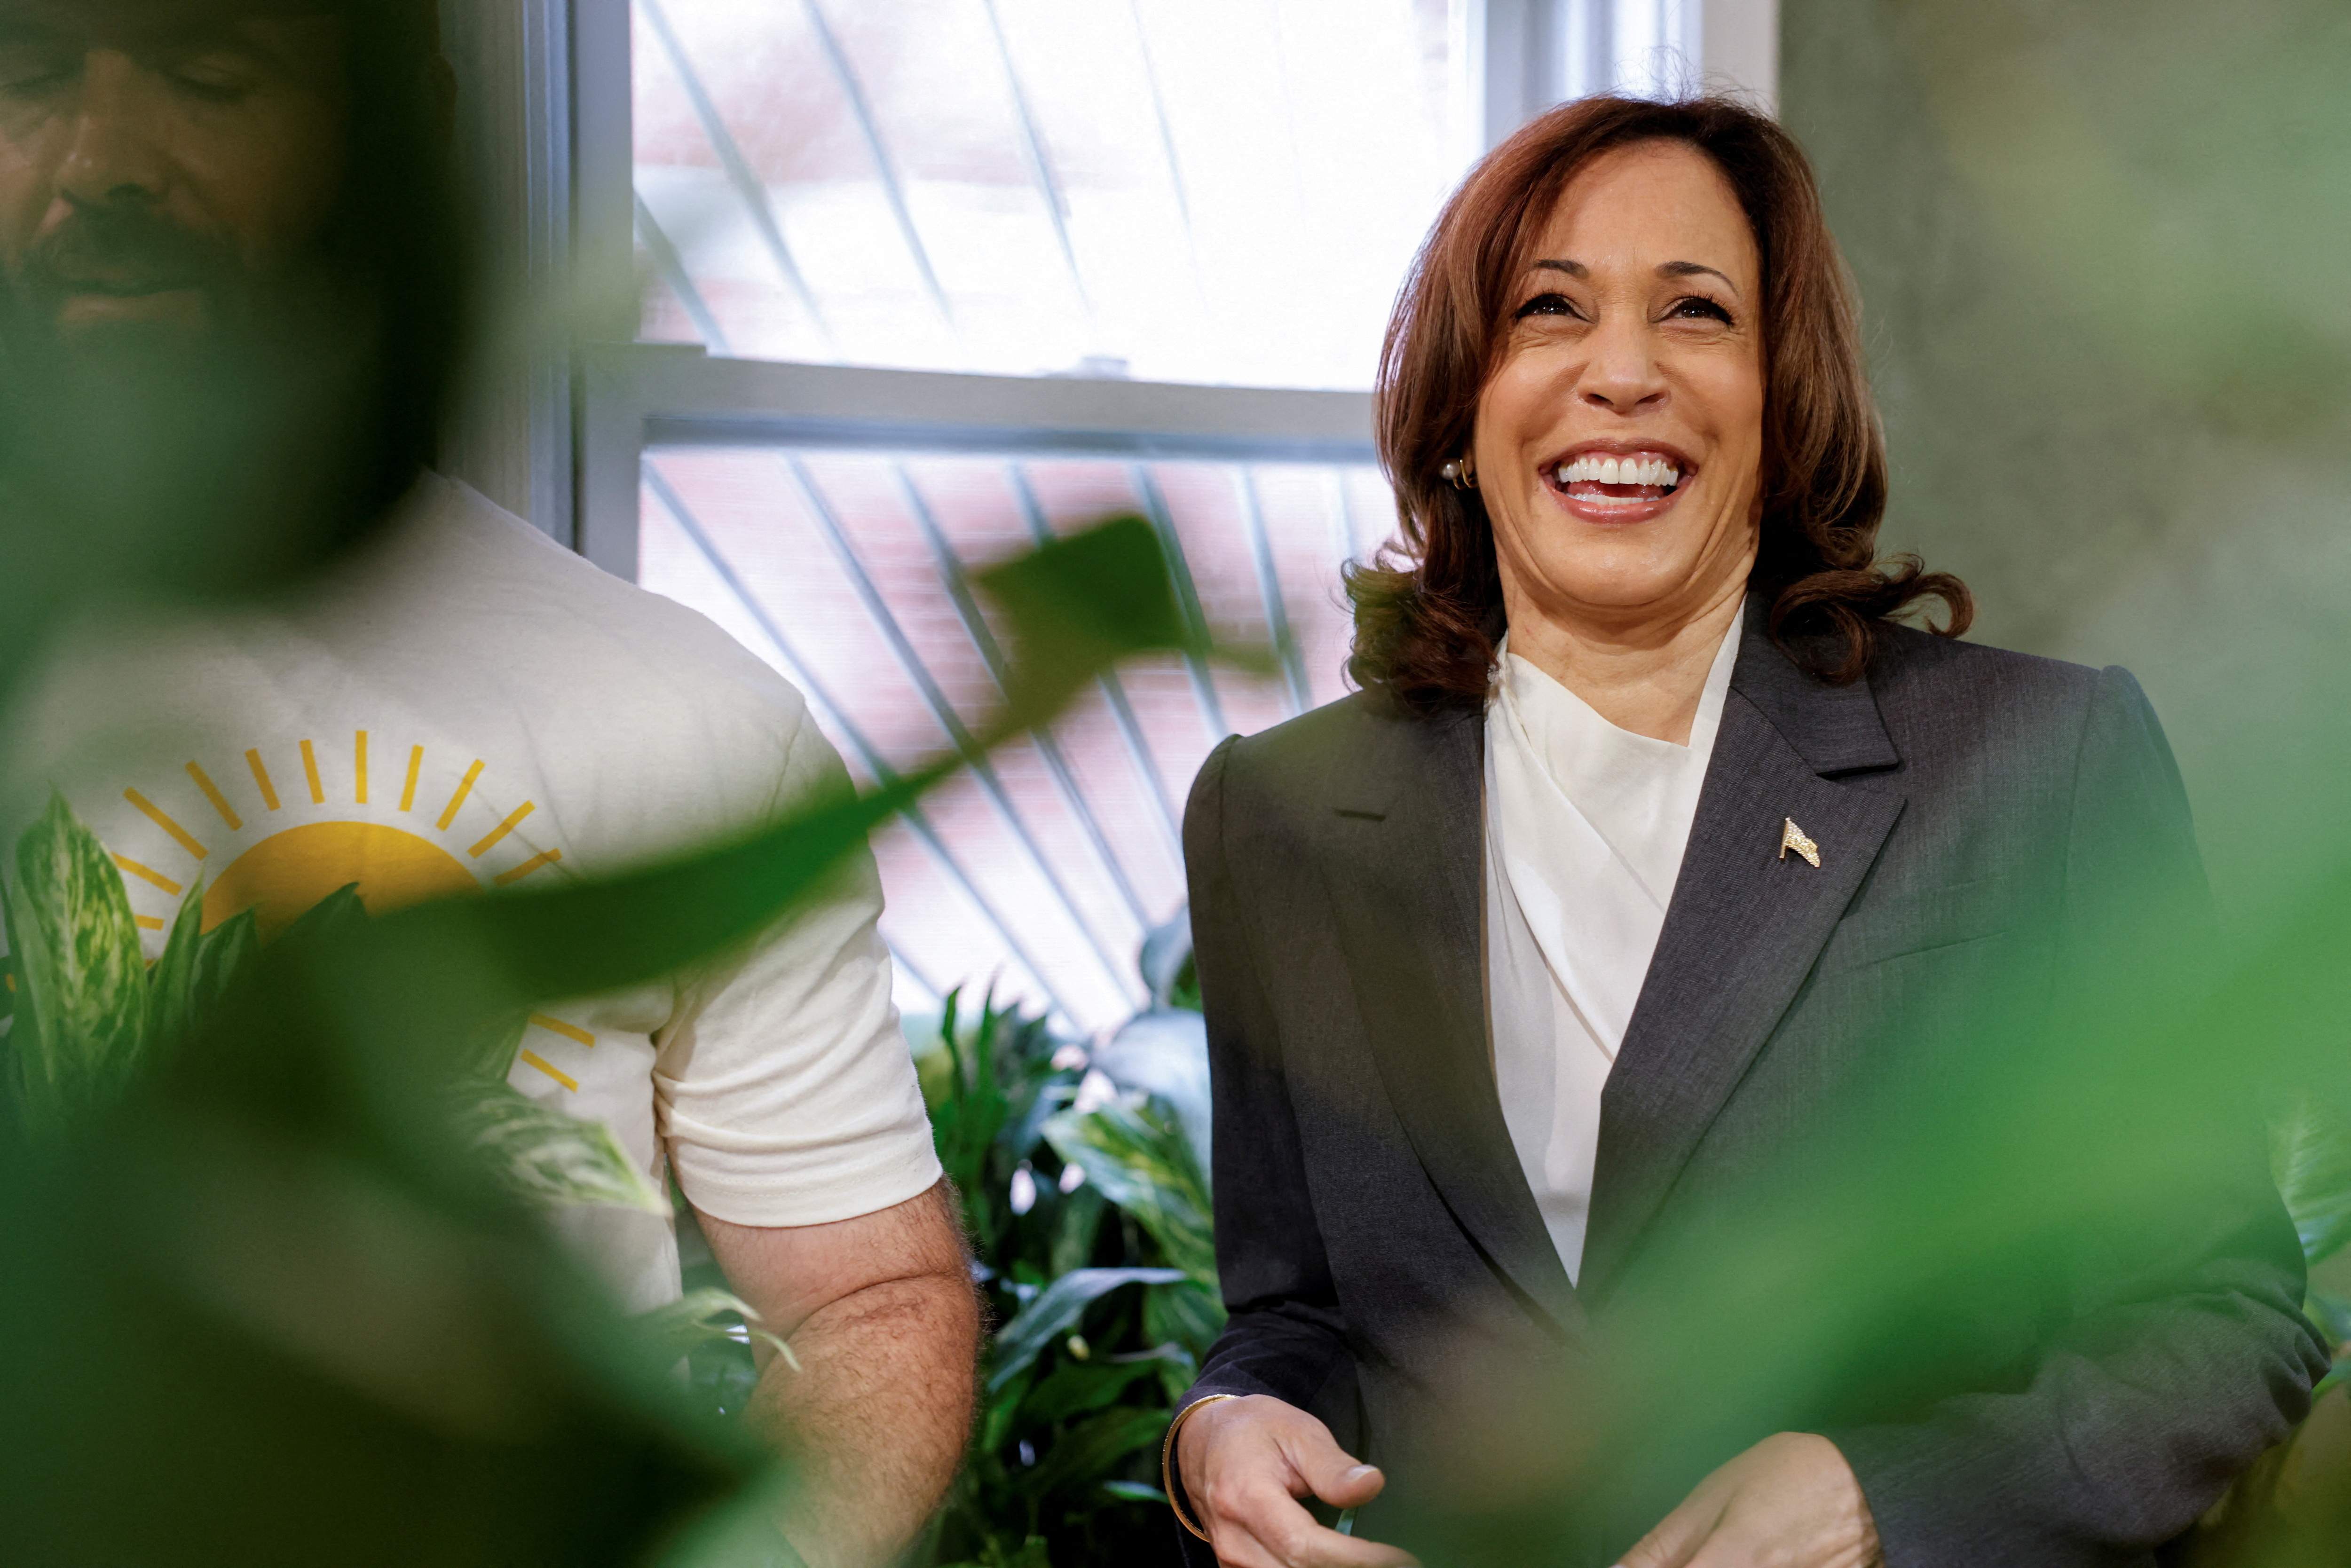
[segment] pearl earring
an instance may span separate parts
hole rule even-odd
[[[1459,459],[1449,461],[1440,467],[1440,476],[1458,488],[1474,490],[1477,486],[1472,458],[1465,456]]]

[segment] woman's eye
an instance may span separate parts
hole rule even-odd
[[[1579,314],[1571,301],[1559,293],[1546,293],[1535,297],[1523,304],[1513,313],[1513,320],[1521,320],[1536,315],[1553,315],[1573,317]]]
[[[1727,325],[1732,324],[1732,319],[1728,309],[1716,301],[1704,297],[1689,296],[1676,301],[1667,312],[1668,319],[1709,319]]]

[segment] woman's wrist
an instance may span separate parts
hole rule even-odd
[[[1179,1434],[1190,1417],[1207,1406],[1238,1396],[1228,1394],[1210,1394],[1192,1401],[1180,1409],[1172,1419],[1163,1441],[1162,1460],[1163,1490],[1178,1522],[1187,1531],[1203,1541],[1209,1540],[1208,1534],[1186,1513],[1176,1481],[1176,1452]]]

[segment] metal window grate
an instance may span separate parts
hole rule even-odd
[[[1184,890],[1176,822],[1192,772],[1228,727],[1251,731],[1340,695],[1348,624],[1337,591],[1341,561],[1370,546],[1361,522],[1385,512],[1385,486],[1368,467],[949,456],[766,447],[653,451],[644,461],[643,583],[700,609],[795,681],[853,770],[868,780],[962,743],[996,701],[998,653],[983,606],[964,586],[967,569],[1028,546],[1040,529],[1070,527],[1116,510],[1156,510],[1195,586],[1201,619],[1217,636],[1276,647],[1282,673],[1270,681],[1170,659],[1142,664],[1104,683],[1050,731],[1005,747],[876,841],[890,909],[884,929],[907,971],[902,1006],[928,1006],[930,987],[987,980],[1056,1012],[1065,1027],[1084,1033],[1120,1023],[1144,1000],[1133,960],[1144,933],[1176,909]]]

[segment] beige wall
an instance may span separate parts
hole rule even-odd
[[[2150,691],[2187,774],[2212,877],[2226,901],[2256,920],[2273,917],[2328,868],[2317,847],[2351,841],[2351,123],[2340,110],[2351,71],[2351,7],[2267,0],[2077,0],[2063,5],[2011,0],[1782,0],[1782,116],[1815,156],[1835,229],[1859,281],[1896,476],[1886,541],[1966,576],[1980,596],[1980,640],[2081,662],[2127,665]]]

